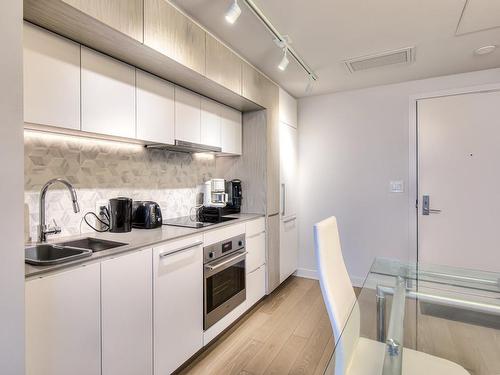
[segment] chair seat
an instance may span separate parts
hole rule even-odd
[[[471,375],[461,366],[448,360],[410,349],[403,348],[403,367],[402,374],[407,375]],[[348,370],[347,375],[381,375],[382,373],[386,345],[380,342],[361,337],[360,336]]]

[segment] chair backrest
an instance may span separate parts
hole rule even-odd
[[[359,307],[356,302],[356,297],[343,259],[336,217],[331,217],[314,225],[314,236],[316,257],[322,293],[329,315],[336,344],[335,355],[335,374],[345,374],[353,354],[359,338],[359,330],[360,322]]]

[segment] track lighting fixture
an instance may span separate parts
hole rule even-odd
[[[228,9],[225,16],[226,21],[231,24],[234,24],[241,14],[242,11],[238,4],[237,0],[234,0],[234,1]]]
[[[278,64],[278,69],[282,71],[285,71],[289,63],[289,61],[287,57],[287,52],[288,50],[286,46],[283,50],[284,50],[284,54],[282,59],[279,65]]]

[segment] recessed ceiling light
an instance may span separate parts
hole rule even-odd
[[[496,49],[496,46],[494,45],[488,45],[476,49],[475,51],[474,49],[474,54],[479,55],[484,55],[488,54],[492,52]]]
[[[241,14],[242,11],[237,2],[237,0],[234,0],[234,1],[228,9],[225,16],[226,21],[231,24],[234,24]]]

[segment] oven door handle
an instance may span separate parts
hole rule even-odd
[[[209,270],[212,271],[222,268],[230,263],[236,263],[242,260],[248,252],[246,251],[242,253],[239,253],[235,256],[215,265],[212,265],[208,264],[204,266]]]

